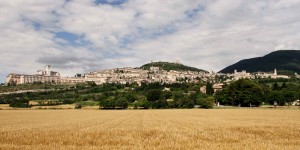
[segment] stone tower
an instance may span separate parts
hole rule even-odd
[[[51,65],[46,65],[45,71],[46,75],[51,75],[50,72]]]

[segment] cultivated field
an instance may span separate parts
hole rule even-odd
[[[291,110],[259,109],[214,109],[210,110],[196,109],[189,110],[0,110],[0,149],[106,149],[273,149],[300,149],[300,109]]]

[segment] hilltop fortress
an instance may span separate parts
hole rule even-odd
[[[90,72],[84,74],[79,76],[71,77],[61,77],[59,73],[55,71],[51,71],[51,65],[46,65],[44,70],[38,70],[36,74],[30,75],[11,73],[7,76],[6,81],[6,85],[16,85],[20,84],[37,83],[47,83],[68,84],[72,84],[88,82],[95,82],[96,84],[113,83],[126,84],[137,83],[139,86],[143,83],[154,83],[152,82],[169,83],[167,84],[185,82],[196,83],[200,81],[213,81],[216,83],[226,82],[226,83],[243,78],[247,78],[251,79],[258,78],[290,78],[289,76],[283,75],[278,75],[275,68],[274,73],[267,73],[263,72],[253,73],[247,73],[246,71],[238,72],[235,69],[235,72],[231,74],[226,74],[210,72],[200,71],[183,71],[171,70],[167,71],[160,68],[152,66],[150,69],[146,70],[139,68],[130,68],[132,67],[110,69]],[[222,80],[218,78],[222,76]]]

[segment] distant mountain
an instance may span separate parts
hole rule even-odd
[[[218,72],[225,73],[233,73],[235,69],[238,71],[246,70],[248,72],[256,72],[260,71],[267,72],[273,71],[275,68],[280,71],[285,72],[291,72],[296,73],[294,72],[300,73],[300,50],[279,50],[268,54],[262,57],[258,57],[249,59],[245,59],[238,62],[225,68]]]
[[[149,63],[142,66],[140,68],[147,70],[149,70],[151,66],[155,67],[159,67],[164,70],[171,71],[169,70],[185,71],[194,71],[203,72],[207,72],[207,71],[193,67],[183,65],[183,64],[178,63],[162,62],[151,62],[153,63]]]

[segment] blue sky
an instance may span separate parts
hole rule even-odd
[[[184,64],[210,71],[218,71],[231,64],[246,58],[261,56],[278,49],[299,49],[300,31],[300,2],[296,0],[267,0],[263,1],[259,0],[248,1],[238,0],[230,0],[226,1],[218,0],[213,1],[209,0],[99,0],[59,0],[55,1],[43,0],[27,0],[25,4],[23,0],[0,1],[0,45],[1,58],[0,62],[0,82],[4,82],[5,76],[9,73],[16,73],[33,74],[47,64],[52,65],[54,70],[58,71],[64,76],[73,76],[77,73],[83,73],[96,70],[119,67],[137,67],[152,61],[165,61],[174,62],[178,60]]]
[[[66,32],[56,32],[55,34],[55,38],[60,38],[65,40],[69,42],[70,43],[76,43],[76,39],[77,41],[80,37],[77,35],[72,33]]]
[[[107,5],[118,6],[123,4],[127,2],[129,0],[97,0],[94,2],[98,5],[105,5],[106,4]]]

